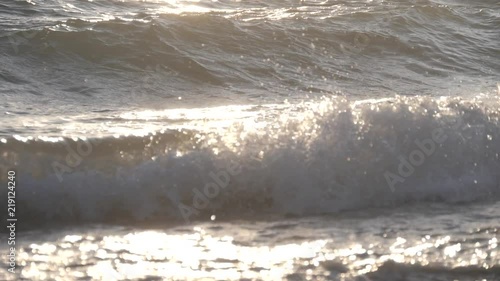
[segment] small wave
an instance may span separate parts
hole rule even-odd
[[[219,3],[221,9],[215,9],[213,3],[198,3],[209,11],[190,12],[185,2],[171,8],[148,2],[141,4],[134,1],[99,3],[70,4],[80,6],[76,11],[85,11],[81,17],[70,11],[59,11],[50,22],[37,21],[25,26],[6,24],[5,32],[0,33],[0,47],[9,57],[6,67],[20,68],[28,57],[33,68],[72,72],[72,78],[61,83],[74,85],[82,74],[76,72],[75,65],[82,69],[91,69],[112,81],[113,87],[125,93],[130,89],[130,80],[137,84],[138,74],[146,74],[148,69],[162,69],[161,74],[152,80],[180,89],[190,91],[193,87],[206,85],[234,89],[263,88],[276,91],[283,95],[297,90],[314,93],[331,93],[338,87],[351,90],[388,88],[397,93],[416,92],[420,93],[435,92],[436,88],[449,89],[464,77],[473,82],[497,79],[499,68],[496,29],[498,18],[491,9],[480,6],[468,9],[458,5],[440,5],[431,2],[390,4],[376,1],[364,7],[352,3],[327,1],[320,5],[305,3],[299,6],[288,3],[281,5],[260,2],[238,8],[232,3]],[[14,83],[30,72],[20,69],[15,79],[0,77],[5,82]],[[154,89],[150,95],[163,94],[165,90]],[[105,12],[95,16],[96,5]],[[106,82],[101,82],[95,88],[103,88]],[[32,9],[49,9],[34,5]],[[277,83],[284,89],[275,89]],[[373,72],[373,64],[379,67]],[[127,12],[118,12],[122,7]]]

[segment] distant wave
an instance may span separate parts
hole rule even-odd
[[[278,214],[310,215],[374,207],[388,207],[428,201],[461,202],[498,199],[500,194],[500,102],[497,98],[479,97],[463,98],[398,97],[393,99],[350,101],[341,97],[283,107],[272,119],[240,122],[219,131],[175,130],[139,137],[89,139],[86,144],[81,140],[50,141],[9,138],[0,143],[0,169],[17,168],[19,183],[17,191],[19,215],[27,220],[76,221],[140,221],[160,219],[182,220],[179,204],[192,207],[194,195],[208,184],[217,182],[211,172],[219,176],[225,186],[189,219],[203,219],[213,214],[225,218],[273,213]],[[239,172],[233,175],[227,171],[229,164],[239,166]],[[443,141],[436,143],[434,135],[437,131]],[[398,167],[405,161],[409,162],[400,172]],[[414,170],[408,173],[410,163]],[[388,183],[397,178],[393,186]]]
[[[469,8],[459,5],[441,5],[428,1],[417,3],[396,3],[374,1],[361,7],[355,3],[327,1],[320,5],[313,4],[271,3],[256,1],[251,4],[224,2],[214,5],[203,2],[192,7],[181,1],[177,4],[141,3],[135,1],[77,2],[65,6],[56,1],[31,5],[18,1],[3,8],[21,12],[10,15],[18,22],[29,14],[25,9],[29,9],[52,20],[39,19],[16,25],[7,20],[3,23],[4,29],[0,34],[0,49],[7,57],[0,78],[13,88],[29,73],[32,78],[44,84],[47,74],[42,69],[58,74],[56,85],[46,83],[49,89],[56,90],[59,84],[78,84],[83,73],[89,76],[89,69],[112,82],[112,86],[125,93],[130,90],[129,82],[140,83],[139,76],[155,68],[160,74],[153,81],[178,89],[189,90],[189,85],[207,85],[235,89],[271,89],[284,95],[293,90],[314,93],[332,93],[338,88],[350,90],[368,88],[375,93],[406,93],[413,90],[427,94],[435,93],[435,89],[447,90],[463,81],[487,80],[490,87],[496,83],[500,67],[497,30],[500,20],[493,6],[486,3]],[[93,95],[107,95],[105,83],[101,82]],[[18,69],[27,62],[37,72]],[[148,95],[165,95],[165,91],[157,89]],[[273,89],[278,83],[282,89]],[[32,90],[41,93],[43,89]],[[96,9],[104,12],[96,14]]]

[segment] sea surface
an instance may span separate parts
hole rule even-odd
[[[15,171],[16,262],[15,273],[9,272],[9,229],[0,226],[0,280],[201,280],[484,281],[500,281],[500,40],[500,2],[496,0],[375,0],[361,1],[145,0],[2,0],[0,4],[0,220],[8,226],[8,171]]]

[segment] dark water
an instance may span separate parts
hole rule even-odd
[[[92,1],[0,1],[0,167],[2,183],[7,180],[7,170],[15,169],[18,175],[17,204],[19,221],[23,221],[17,275],[9,275],[5,257],[0,279],[125,280],[500,280],[497,240],[499,226],[500,172],[500,2],[494,1]],[[0,193],[1,206],[7,202],[7,193]],[[167,246],[145,243],[156,238]]]
[[[3,1],[1,8],[2,15],[0,45],[2,55],[1,86],[5,110],[16,114],[36,114],[52,123],[51,116],[87,114],[91,111],[125,111],[137,108],[153,108],[204,107],[209,105],[281,102],[284,98],[301,101],[310,97],[342,93],[350,96],[375,98],[395,95],[472,95],[493,90],[499,78],[500,58],[498,29],[500,25],[498,1],[212,1],[191,2],[177,1],[33,1]],[[61,134],[56,128],[46,134]],[[13,117],[5,122],[12,123],[19,120]],[[13,128],[3,134],[18,132]]]

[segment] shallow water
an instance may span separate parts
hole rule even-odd
[[[461,205],[428,204],[390,209],[376,209],[325,216],[298,218],[272,218],[264,220],[238,220],[227,222],[214,221],[173,227],[125,227],[105,225],[94,225],[57,229],[35,230],[23,233],[19,238],[22,242],[18,260],[22,279],[7,275],[4,269],[2,274],[12,280],[76,280],[288,280],[498,280],[500,276],[498,245],[499,221],[499,203]]]

